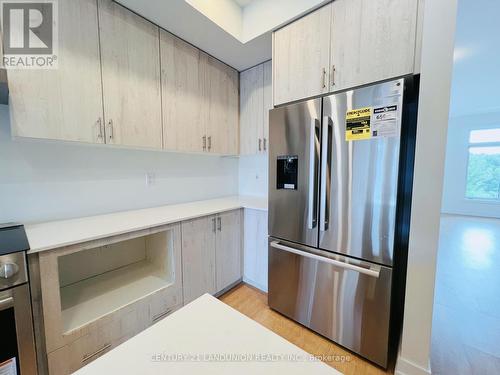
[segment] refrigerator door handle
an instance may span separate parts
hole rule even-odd
[[[332,119],[328,116],[323,117],[322,134],[321,164],[321,173],[320,177],[321,181],[320,192],[320,231],[324,232],[324,231],[328,230],[330,203],[330,195],[329,191],[330,187],[332,142],[331,141]]]
[[[319,129],[319,120],[313,118],[311,121],[310,137],[309,142],[309,170],[308,193],[308,204],[307,223],[308,229],[314,229],[317,224],[317,185],[316,171],[317,165],[317,155],[319,155],[319,148],[320,146],[318,137]]]
[[[341,268],[350,270],[369,276],[379,278],[380,275],[381,267],[377,265],[373,265],[369,268],[362,267],[348,263],[307,252],[300,250],[287,246],[280,244],[279,241],[272,241],[270,244],[271,247],[288,252],[304,257],[315,260],[327,263]]]

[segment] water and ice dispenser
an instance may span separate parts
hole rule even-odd
[[[277,161],[277,189],[297,190],[298,174],[298,156],[284,155],[286,156],[278,156]]]

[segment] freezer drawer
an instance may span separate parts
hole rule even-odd
[[[293,245],[287,242],[269,238],[269,290],[268,301],[270,307],[383,367],[387,367],[388,355],[392,268],[359,261],[346,257],[302,246]]]

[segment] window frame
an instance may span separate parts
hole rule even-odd
[[[492,126],[477,128],[468,129],[467,134],[467,162],[465,170],[464,196],[465,200],[476,202],[481,202],[500,203],[500,183],[497,192],[497,198],[471,197],[467,196],[467,189],[469,172],[470,162],[470,155],[471,157],[470,149],[479,147],[483,148],[496,147],[500,147],[500,141],[486,142],[471,142],[470,140],[472,132],[476,131],[485,130],[500,129],[500,125],[495,125],[497,126]]]

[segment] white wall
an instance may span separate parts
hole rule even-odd
[[[500,126],[500,103],[498,91],[500,84],[500,75],[498,71],[500,59],[500,24],[497,17],[500,12],[500,2],[493,0],[478,0],[474,1],[458,0],[458,9],[455,46],[450,111],[450,130],[448,134],[442,213],[446,213],[500,218],[500,202],[465,199],[465,187],[468,159],[468,138],[470,130],[484,128]]]
[[[485,200],[469,199],[465,198],[468,157],[468,145],[469,133],[472,129],[495,127],[500,127],[500,112],[494,113],[484,113],[450,118],[447,146],[442,212],[452,214],[467,215],[500,218],[500,202]]]
[[[430,353],[436,260],[439,238],[440,216],[449,110],[457,0],[425,0],[423,12],[423,36],[421,62],[421,77],[415,165],[408,261],[405,307],[402,338],[396,369],[396,374],[430,374]]]
[[[0,223],[14,221],[25,223],[91,215],[196,200],[206,199],[238,194],[238,160],[234,158],[224,158],[213,156],[178,154],[155,151],[129,150],[98,146],[91,146],[56,142],[15,140],[11,139],[7,106],[0,105]],[[155,172],[157,182],[149,187],[146,183],[146,172]]]
[[[500,0],[458,0],[458,9],[453,72],[452,89],[450,111],[451,117],[458,117],[472,114],[500,112],[499,90],[500,82],[499,66],[500,58],[500,23],[497,18],[500,13]]]
[[[251,155],[247,156],[241,156],[239,160],[239,195],[246,195],[264,197],[268,197],[268,159],[267,155]]]

